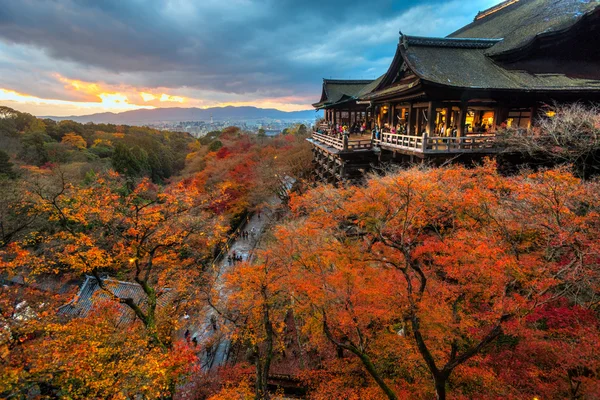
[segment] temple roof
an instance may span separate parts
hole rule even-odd
[[[96,278],[92,276],[86,276],[85,280],[76,296],[73,300],[59,308],[58,314],[69,317],[85,317],[92,311],[98,300],[110,300],[111,296],[102,289],[100,287]],[[131,298],[139,306],[143,309],[147,308],[146,301],[146,296],[142,287],[136,283],[119,281],[109,277],[105,277],[101,279],[103,283],[117,298]],[[120,322],[128,323],[135,320],[135,314],[129,307],[123,304],[119,304],[120,312]],[[157,305],[159,308],[163,307],[172,300],[172,292],[167,289],[158,294]]]
[[[473,22],[448,36],[450,38],[494,38],[503,40],[489,49],[486,54],[493,56],[512,51],[529,44],[539,36],[560,32],[571,27],[584,17],[598,10],[600,6],[600,0],[508,0],[478,14]]]
[[[402,43],[401,53],[409,68],[423,81],[451,87],[479,89],[516,89],[524,91],[532,90],[541,91],[567,90],[571,89],[584,90],[600,90],[600,81],[594,80],[573,78],[560,74],[534,74],[524,71],[506,69],[485,54],[489,48],[457,46],[452,45],[453,39],[435,39],[444,45],[433,46],[406,38]]]
[[[339,104],[355,100],[365,94],[373,90],[382,78],[381,76],[377,79],[373,80],[345,80],[323,79],[323,87],[321,99],[318,103],[313,104],[313,107],[318,109],[330,107]]]
[[[600,80],[595,72],[598,64],[598,53],[594,48],[600,29],[600,0],[507,0],[478,14],[472,23],[444,38],[401,35],[395,56],[386,74],[360,89],[357,85],[352,93],[338,89],[330,89],[325,80],[321,103],[314,105],[322,107],[358,98],[362,100],[381,100],[395,98],[410,98],[423,95],[430,87],[439,86],[461,89],[535,92],[600,92]],[[570,59],[564,49],[587,53],[587,59]],[[336,96],[324,95],[331,90]],[[586,46],[578,47],[583,42]]]

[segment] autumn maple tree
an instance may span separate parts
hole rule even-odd
[[[198,301],[197,291],[204,283],[208,262],[212,257],[211,250],[220,242],[225,231],[220,219],[208,211],[209,197],[203,193],[200,185],[192,177],[161,188],[144,178],[133,185],[115,173],[96,176],[90,183],[77,185],[65,181],[63,174],[58,173],[51,179],[47,177],[33,182],[30,188],[31,212],[52,223],[50,230],[29,233],[20,240],[13,241],[3,248],[1,268],[4,273],[24,276],[26,286],[37,278],[57,276],[64,281],[87,274],[93,276],[99,284],[102,297],[97,299],[88,318],[60,322],[52,315],[40,316],[36,309],[28,319],[40,321],[34,336],[27,336],[23,347],[48,346],[48,353],[59,359],[52,362],[41,359],[42,354],[21,352],[25,356],[21,361],[29,365],[26,382],[38,367],[44,384],[69,389],[71,395],[81,398],[96,386],[120,394],[118,381],[101,379],[98,370],[90,371],[90,377],[80,376],[87,361],[105,369],[109,359],[120,360],[125,368],[136,368],[122,378],[139,391],[129,394],[144,393],[142,380],[132,378],[147,376],[147,385],[154,386],[154,398],[174,390],[173,383],[182,378],[181,365],[171,368],[168,363],[187,358],[175,335],[185,310],[197,308]],[[104,279],[106,274],[136,283],[141,288],[142,298],[134,298],[116,291],[117,281]],[[139,360],[116,357],[126,348],[150,349],[139,354]],[[124,314],[131,314],[129,326],[118,326],[107,317],[111,315],[119,321]],[[81,344],[82,350],[89,345],[88,352],[73,358],[75,342]],[[60,366],[65,363],[75,366],[71,372]],[[71,377],[67,379],[68,373],[81,378],[76,385]],[[42,374],[55,377],[59,381],[47,381]],[[95,354],[94,343],[105,349]],[[156,365],[154,372],[141,370]],[[156,364],[157,360],[167,359],[167,364]],[[91,396],[105,397],[100,390]],[[158,382],[150,374],[167,381]],[[114,357],[104,352],[114,351]]]
[[[293,201],[293,208],[299,221],[290,223],[280,230],[276,247],[281,259],[290,263],[295,298],[303,306],[307,327],[313,329],[310,339],[317,337],[316,327],[321,327],[322,336],[334,345],[355,355],[389,399],[399,398],[398,392],[418,382],[415,369],[426,368],[437,398],[444,399],[457,369],[474,366],[499,338],[509,335],[526,338],[524,321],[542,307],[559,299],[586,307],[593,307],[598,287],[598,212],[600,201],[596,184],[582,182],[565,170],[545,171],[508,178],[498,175],[493,163],[470,170],[460,167],[426,170],[413,169],[382,178],[371,179],[366,186],[339,189],[320,187]],[[394,359],[410,378],[402,384],[383,366]]]
[[[272,263],[267,252],[259,256],[260,262],[254,263],[243,263],[235,267],[223,277],[225,284],[221,291],[221,303],[216,307],[221,316],[227,321],[231,331],[229,335],[230,340],[240,344],[250,350],[250,359],[255,368],[255,399],[270,399],[267,381],[273,359],[283,346],[283,333],[286,316],[290,308],[290,299],[285,282],[285,274],[277,263]]]
[[[210,250],[214,244],[220,240],[224,230],[206,209],[208,200],[193,179],[177,182],[164,189],[145,179],[131,187],[115,173],[105,176],[100,176],[91,184],[79,187],[63,181],[59,175],[57,187],[34,185],[32,192],[37,200],[38,212],[46,214],[48,219],[57,222],[60,228],[55,234],[43,238],[27,256],[35,260],[40,272],[59,272],[71,274],[89,274],[95,277],[103,290],[117,302],[127,306],[146,327],[158,345],[163,345],[165,339],[159,337],[156,316],[157,298],[167,290],[179,296],[184,296],[187,288],[201,279],[203,271],[202,265],[211,256]],[[146,298],[143,307],[130,298],[122,298],[112,292],[111,288],[103,284],[102,273],[118,274],[141,285]],[[185,271],[186,277],[184,282],[180,277]]]

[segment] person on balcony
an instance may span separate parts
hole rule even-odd
[[[380,131],[378,125],[376,124],[373,131],[374,132],[374,136],[376,140],[380,140]]]

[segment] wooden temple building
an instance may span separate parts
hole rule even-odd
[[[501,125],[528,128],[540,118],[551,118],[543,106],[557,102],[600,102],[600,0],[508,0],[478,14],[473,22],[444,38],[408,36],[401,33],[394,58],[386,73],[374,81],[324,79],[321,100],[312,106],[324,110],[325,122],[316,128],[312,138],[317,171],[325,181],[342,181],[351,178],[372,163],[386,160],[409,161],[428,160],[433,162],[456,157],[473,158],[493,154],[498,151],[495,141],[495,132]],[[340,132],[345,125],[350,134]]]

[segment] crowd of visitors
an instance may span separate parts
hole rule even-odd
[[[349,126],[348,124],[335,124],[328,122],[319,124],[316,128],[317,133],[323,134],[340,138],[344,136],[361,135],[372,135],[375,140],[381,140],[381,133],[387,133],[403,135],[408,135],[408,124],[403,119],[400,123],[393,125],[386,123],[381,126],[374,124],[370,128],[365,121],[359,121]],[[458,137],[458,127],[454,125],[447,128],[442,122],[435,130],[436,134],[440,136],[454,137]],[[478,124],[472,130],[473,133],[487,133],[489,128],[484,124]],[[419,132],[418,136],[422,135],[426,132],[424,126],[422,132]]]

